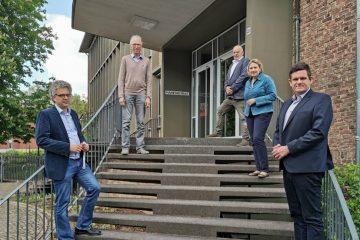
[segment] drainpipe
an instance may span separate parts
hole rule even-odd
[[[295,33],[294,40],[294,47],[295,51],[294,56],[294,63],[298,63],[300,60],[300,0],[294,0],[294,20],[295,24],[294,35]]]
[[[360,135],[359,137],[360,131],[360,0],[356,0],[356,21],[357,19],[356,26],[356,84],[356,135],[356,163],[360,165]]]

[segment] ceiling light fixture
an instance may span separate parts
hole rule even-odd
[[[154,28],[158,23],[158,21],[151,19],[135,15],[134,15],[131,20],[131,25],[137,27],[147,30],[150,30]]]

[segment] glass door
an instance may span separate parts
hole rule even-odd
[[[195,80],[193,83],[193,116],[192,127],[193,131],[192,136],[197,138],[206,136],[211,133],[212,128],[210,123],[212,122],[211,117],[214,114],[212,109],[209,107],[214,104],[212,99],[213,91],[213,78],[212,74],[213,72],[213,68],[211,64],[200,67],[196,70],[195,75]]]

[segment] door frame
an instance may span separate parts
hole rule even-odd
[[[199,73],[208,70],[206,69],[210,69],[210,73],[209,76],[205,76],[210,78],[210,86],[205,85],[207,89],[209,87],[210,87],[209,91],[210,95],[209,98],[210,100],[208,104],[209,104],[209,126],[205,126],[205,128],[208,128],[210,134],[213,130],[213,117],[214,112],[211,106],[213,106],[214,102],[213,98],[214,92],[213,85],[214,87],[214,71],[213,62],[211,61],[201,66],[195,70],[195,75],[192,84],[193,84],[192,89],[194,89],[192,101],[192,105],[193,109],[192,114],[192,120],[191,125],[192,131],[191,136],[197,138],[199,137],[199,123],[198,125],[199,117]]]

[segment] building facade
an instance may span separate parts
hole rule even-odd
[[[121,1],[104,4],[99,0],[88,4],[83,0],[73,0],[73,27],[86,32],[80,51],[89,54],[89,86],[88,95],[90,111],[96,111],[116,84],[121,56],[129,53],[128,42],[132,34],[142,35],[145,48],[143,54],[151,58],[153,70],[153,96],[152,109],[147,112],[147,119],[157,119],[161,128],[160,137],[203,137],[214,130],[216,119],[216,110],[223,99],[223,81],[232,58],[231,53],[232,47],[237,44],[243,45],[247,57],[260,59],[264,64],[265,72],[274,78],[279,98],[285,99],[292,95],[288,83],[288,69],[297,58],[310,64],[315,79],[314,90],[329,93],[333,98],[334,118],[330,133],[330,146],[336,163],[355,162],[356,146],[356,8],[354,1],[344,0],[327,1],[323,0],[308,1],[292,0],[238,0],[160,1],[135,0],[130,3]],[[237,114],[231,113],[227,117],[226,136],[241,136],[241,130]]]
[[[315,80],[314,85],[314,89],[329,94],[332,98],[334,115],[330,133],[329,143],[334,160],[340,164],[355,161],[356,147],[356,58],[356,2],[347,0],[337,0],[331,1],[318,0],[314,1],[300,1],[300,59],[309,63],[312,68]]]

